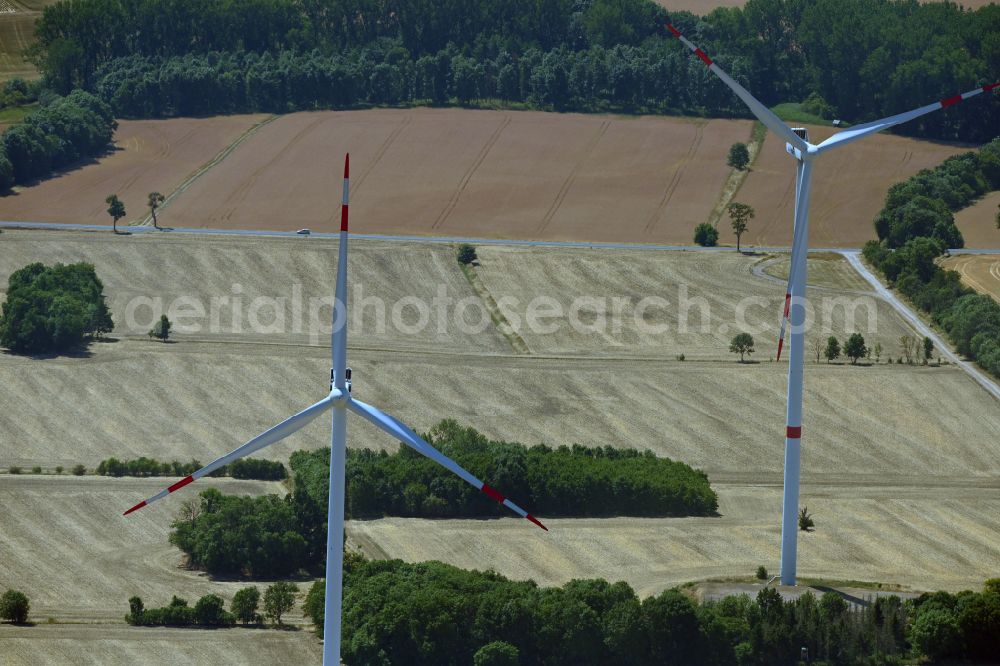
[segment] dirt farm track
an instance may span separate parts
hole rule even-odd
[[[752,123],[744,121],[421,108],[299,113],[276,117],[249,116],[121,122],[113,154],[0,199],[0,220],[107,224],[104,197],[113,191],[123,199],[132,223],[146,220],[146,194],[154,189],[169,196],[160,218],[167,226],[277,230],[330,230],[333,211],[328,193],[338,185],[341,155],[352,152],[352,230],[365,233],[679,244],[691,244],[693,226],[710,218],[730,180],[725,154],[734,142],[750,140]],[[873,236],[871,223],[889,186],[968,147],[880,135],[819,162],[813,192],[811,242],[818,247],[858,247]],[[758,212],[743,243],[786,247],[790,242],[794,170],[781,142],[770,135],[736,196]],[[968,233],[970,247],[996,246],[995,233]],[[719,224],[723,243],[736,243],[725,219]],[[830,133],[828,128],[811,128],[816,140]],[[971,224],[977,229],[989,223],[976,218]]]

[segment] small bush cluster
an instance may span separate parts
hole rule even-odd
[[[201,597],[193,607],[189,606],[187,600],[174,596],[169,604],[165,607],[146,609],[141,598],[136,596],[129,599],[130,612],[124,618],[128,624],[138,626],[197,626],[222,627],[234,625],[236,620],[234,614],[225,610],[223,599],[214,593]]]
[[[0,344],[17,353],[32,353],[68,350],[81,343],[86,336],[99,336],[112,330],[113,322],[103,294],[103,284],[97,276],[93,265],[84,263],[66,265],[58,263],[49,268],[40,263],[33,263],[12,273],[8,279],[7,297],[0,312]]]

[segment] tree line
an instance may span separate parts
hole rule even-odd
[[[103,285],[92,264],[80,263],[47,267],[40,263],[32,263],[14,272],[9,277],[6,299],[0,311],[0,345],[18,353],[37,353],[69,350],[82,343],[86,337],[98,337],[113,330],[113,322],[103,294]]]
[[[64,97],[55,97],[46,105],[27,115],[22,123],[17,124],[5,131],[0,139],[0,193],[16,184],[23,184],[48,175],[54,170],[74,163],[85,157],[96,155],[107,149],[117,125],[110,106],[93,94],[80,90],[75,90]]]
[[[905,602],[895,596],[879,597],[867,604],[850,605],[836,592],[827,592],[818,598],[811,593],[786,602],[772,587],[761,590],[754,599],[745,594],[699,604],[675,588],[641,600],[627,583],[576,579],[559,588],[541,588],[531,581],[511,581],[493,572],[466,571],[438,562],[411,564],[395,560],[358,562],[346,569],[345,580],[342,653],[347,664],[538,664],[550,666],[600,664],[799,664],[807,651],[806,661],[831,664],[890,664],[923,656],[988,661],[1000,652],[1000,580],[987,581],[983,592],[933,593]],[[324,582],[315,582],[303,607],[322,636]]]
[[[192,608],[187,600],[174,595],[167,606],[147,609],[141,597],[135,596],[129,599],[129,612],[125,617],[127,624],[135,626],[165,626],[228,627],[240,622],[245,626],[253,624],[261,625],[265,617],[282,626],[282,616],[293,608],[298,587],[293,582],[279,581],[267,587],[263,596],[263,614],[258,613],[261,597],[259,589],[253,585],[236,591],[229,611],[225,610],[225,601],[217,594],[208,594],[200,598]]]
[[[644,452],[607,446],[591,448],[577,445],[554,448],[543,445],[528,447],[515,443],[492,441],[473,428],[461,426],[453,420],[443,420],[427,434],[427,442],[479,478],[484,479],[534,513],[547,516],[667,516],[714,515],[719,502],[704,473],[685,464]],[[347,460],[346,510],[350,518],[373,518],[388,515],[414,517],[484,517],[509,515],[509,511],[429,459],[401,444],[397,452],[349,450]],[[320,506],[326,506],[329,478],[329,449],[294,452],[290,461],[297,488],[303,488]]]
[[[875,225],[880,241],[868,241],[864,249],[864,257],[884,274],[887,280],[918,307],[931,315],[934,321],[946,331],[960,354],[972,359],[993,375],[1000,377],[1000,305],[987,295],[982,295],[963,285],[957,272],[943,269],[936,261],[956,239],[961,248],[961,234],[954,225],[952,211],[962,208],[986,191],[1000,189],[1000,137],[978,150],[950,158],[937,168],[922,171],[910,179],[890,188],[884,208],[876,218]]]
[[[52,88],[64,93],[77,86],[101,90],[124,114],[150,116],[233,110],[277,110],[348,107],[364,104],[440,103],[495,99],[566,110],[628,109],[642,111],[747,115],[737,99],[665,32],[666,12],[648,0],[303,0],[79,0],[47,6],[38,24],[35,58]],[[683,11],[669,18],[768,104],[800,101],[854,123],[906,110],[987,83],[1000,67],[1000,47],[994,37],[1000,23],[1000,6],[967,11],[952,3],[919,3],[915,0],[749,0],[743,8],[719,8],[700,18]],[[1000,100],[991,97],[901,126],[898,131],[917,136],[985,142],[1000,122]],[[223,97],[218,103],[195,93],[199,88]],[[186,88],[188,101],[170,90],[171,84]],[[140,96],[129,104],[128,93]]]
[[[118,477],[126,476],[139,477],[164,476],[188,476],[204,466],[197,459],[186,463],[174,460],[170,462],[160,461],[143,456],[135,459],[123,461],[113,457],[101,461],[96,468],[96,475]],[[238,460],[214,470],[209,476],[216,477],[228,476],[237,479],[270,480],[282,480],[287,478],[287,470],[282,462],[248,458]]]

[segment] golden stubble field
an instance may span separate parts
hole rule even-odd
[[[1000,255],[954,255],[943,260],[942,267],[959,272],[963,283],[981,293],[989,295],[996,300],[1000,301]]]
[[[593,576],[627,580],[645,595],[689,579],[751,574],[759,563],[776,570],[786,365],[773,362],[737,365],[714,330],[727,322],[726,305],[745,292],[780,302],[782,257],[745,257],[732,253],[554,251],[482,246],[478,277],[492,298],[533,298],[548,281],[559,298],[620,292],[635,297],[662,282],[692,281],[691,292],[714,298],[710,332],[682,340],[676,333],[614,349],[574,333],[524,335],[530,353],[518,353],[492,324],[480,335],[430,328],[413,334],[363,323],[350,339],[355,394],[424,430],[447,416],[506,440],[647,448],[705,469],[720,494],[720,518],[549,520],[551,533],[528,530],[520,520],[463,521],[381,520],[350,523],[350,543],[372,556],[429,558],[552,583]],[[896,582],[919,587],[973,587],[996,570],[1000,420],[995,402],[955,367],[855,366],[807,364],[803,499],[817,519],[818,531],[802,537],[801,575]],[[149,341],[142,331],[119,330],[116,342],[93,344],[90,356],[37,359],[0,355],[0,467],[85,463],[89,468],[107,456],[211,460],[326,392],[330,356],[325,336],[313,345],[303,333],[180,333],[174,345]],[[184,498],[176,496],[125,519],[120,512],[171,480],[108,479],[0,474],[0,495],[10,509],[0,523],[15,556],[3,559],[0,586],[23,580],[41,616],[117,622],[130,595],[140,591],[149,603],[165,603],[174,591],[192,597],[218,590],[228,601],[238,584],[208,579],[182,568],[181,554],[165,542],[171,520]],[[243,285],[247,296],[283,295],[278,286],[301,279],[306,294],[331,288],[336,242],[317,239],[244,239],[155,235],[112,238],[110,234],[12,231],[3,233],[0,280],[27,261],[93,260],[121,319],[122,295],[206,298],[231,292],[233,280]],[[480,297],[459,270],[448,245],[354,241],[350,271],[371,296],[429,298],[439,282],[455,299]],[[814,296],[839,290],[849,296],[861,286],[834,254],[814,259]],[[329,429],[322,418],[264,456],[284,460],[294,450],[328,445]],[[397,443],[352,419],[349,445],[394,448]],[[281,492],[280,484],[211,481],[244,492]],[[879,313],[880,325],[894,332],[908,329],[891,315]],[[122,634],[113,654],[128,654],[132,634]],[[703,351],[682,363],[673,356],[681,348]],[[68,643],[39,643],[47,651]]]

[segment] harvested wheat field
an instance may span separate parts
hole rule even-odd
[[[497,303],[506,298],[504,310],[529,351],[538,354],[575,354],[674,358],[683,353],[687,359],[726,359],[729,342],[737,332],[748,331],[755,337],[757,359],[767,360],[776,354],[779,319],[784,299],[787,272],[779,278],[768,273],[788,261],[780,256],[748,256],[735,251],[718,253],[649,252],[484,246],[477,249],[481,261],[476,273]],[[868,286],[839,254],[810,256],[810,298],[814,313],[814,325],[807,335],[807,348],[811,350],[813,341],[860,332],[873,344],[880,339],[885,346],[912,332],[886,303],[873,297]],[[539,319],[536,325],[528,325],[531,308],[551,303],[565,313],[563,319]]]
[[[183,568],[183,553],[167,542],[170,526],[185,497],[175,496],[125,518],[121,512],[163,488],[171,480],[160,478],[113,478],[89,476],[79,477],[65,475],[0,475],[0,497],[5,510],[2,525],[5,555],[0,561],[0,586],[22,588],[30,595],[32,617],[67,622],[82,620],[119,621],[128,610],[128,598],[139,593],[148,607],[166,605],[175,593],[192,603],[205,594],[217,593],[228,602],[245,581],[213,581],[204,574]],[[277,482],[206,479],[198,483],[203,488],[214,487],[231,494],[285,493],[284,486]],[[302,620],[301,611],[297,608],[289,619],[294,623]],[[187,498],[197,498],[197,491],[188,493]]]
[[[196,182],[167,212],[172,225],[260,229],[328,228],[333,210],[327,193],[339,175],[339,155],[348,151],[352,154],[352,230],[367,232],[608,241],[689,242],[692,226],[706,219],[728,175],[725,156],[732,143],[749,139],[751,124],[747,121],[704,120],[444,109],[296,113],[279,118],[234,152],[231,158]]]
[[[41,16],[40,9],[46,4],[52,3],[42,1],[0,0],[0,82],[13,78],[38,78],[38,73],[34,66],[25,60],[24,54],[34,41],[34,23]]]
[[[142,219],[148,214],[147,195],[153,190],[167,195],[180,186],[183,181],[267,117],[263,115],[236,115],[193,119],[120,121],[114,136],[114,147],[107,155],[84,161],[61,175],[29,186],[16,187],[13,193],[0,197],[0,219],[9,220],[100,224],[110,224],[105,197],[116,193],[125,204],[128,215],[120,224]]]
[[[906,179],[922,169],[934,167],[950,156],[968,151],[968,146],[912,139],[883,133],[826,154],[817,161],[813,172],[809,231],[811,247],[859,247],[875,236],[872,221],[884,204],[885,193],[892,184]],[[747,179],[735,197],[737,201],[753,206],[757,213],[743,239],[744,245],[787,246],[791,244],[795,195],[795,162],[785,151],[784,142],[769,133]],[[818,143],[835,133],[832,127],[808,126],[811,142]],[[719,223],[720,242],[735,244],[736,240],[726,218]]]
[[[144,339],[162,309],[173,320],[176,339],[229,340],[328,345],[336,267],[337,240],[314,238],[267,238],[145,234],[123,237],[101,232],[58,232],[11,230],[3,235],[5,251],[0,259],[0,290],[5,288],[11,271],[36,261],[46,263],[84,261],[95,264],[116,323],[115,336],[138,336]],[[375,349],[379,348],[493,352],[509,351],[509,345],[490,322],[483,332],[467,334],[454,325],[458,301],[477,298],[454,258],[454,248],[448,245],[353,241],[350,256],[350,334],[352,344]],[[420,307],[431,308],[437,298],[451,299],[450,317],[441,325],[436,316],[419,330]],[[475,324],[483,319],[481,308],[465,308],[460,319]],[[392,308],[397,307],[400,316],[394,320]]]
[[[751,576],[760,564],[777,571],[780,539],[781,479],[775,476],[713,483],[720,496],[719,517],[667,519],[608,518],[604,519],[544,519],[549,532],[541,534],[516,520],[429,520],[392,518],[348,523],[349,540],[371,557],[397,557],[410,561],[438,559],[463,568],[492,569],[513,579],[532,579],[543,585],[559,585],[575,578],[601,577],[628,582],[642,597],[679,584],[716,577]],[[909,487],[915,480],[858,475],[812,478],[805,474],[800,502],[815,516],[817,531],[799,535],[799,576],[891,582],[920,589],[976,589],[1000,567],[1000,550],[995,536],[1000,529],[1000,493],[994,484],[970,484],[967,478],[942,479],[927,486]]]
[[[1000,211],[1000,191],[995,191],[987,194],[972,205],[959,211],[955,215],[955,221],[965,240],[966,247],[977,248],[1000,248],[1000,229],[997,224],[997,216]]]
[[[604,337],[528,334],[521,350],[490,321],[482,332],[432,326],[415,333],[354,331],[349,339],[355,393],[424,431],[443,418],[454,418],[493,437],[527,443],[608,445],[651,450],[705,469],[721,494],[720,518],[553,520],[549,535],[524,528],[523,520],[467,521],[380,520],[351,523],[350,539],[369,554],[414,559],[429,557],[555,584],[571,577],[625,578],[645,594],[684,580],[752,572],[761,562],[773,568],[777,550],[786,371],[784,363],[737,364],[715,329],[697,336],[690,349],[704,349],[702,358],[680,362],[658,348],[676,346],[679,336],[609,352]],[[1000,474],[1000,415],[992,398],[955,367],[807,363],[802,492],[821,529],[803,537],[803,575],[902,582],[921,587],[959,587],[980,580],[996,567],[996,479]],[[34,359],[8,355],[0,359],[0,467],[95,465],[108,456],[209,461],[316,399],[328,389],[329,353],[325,335],[312,344],[301,332],[178,334],[175,343],[162,344],[134,331],[115,332],[116,341],[92,344],[87,354]],[[180,553],[165,541],[179,498],[163,501],[119,524],[120,511],[165,485],[166,479],[112,479],[0,476],[0,494],[11,509],[0,525],[17,555],[0,576],[36,581],[38,613],[117,620],[136,580],[148,602],[218,590],[228,599],[237,583],[215,582],[180,568]],[[440,282],[453,297],[496,301],[508,296],[531,297],[547,282],[559,295],[640,294],[660,283],[687,282],[714,305],[711,326],[733,325],[724,308],[746,293],[781,299],[781,257],[749,257],[733,253],[550,251],[484,247],[473,285],[464,279],[449,246],[357,240],[353,245],[351,270],[370,296],[427,298]],[[9,231],[0,260],[0,280],[28,260],[93,260],[120,317],[120,291],[135,295],[231,295],[234,280],[255,296],[300,278],[311,292],[330,288],[336,242],[323,239],[268,239]],[[814,292],[854,295],[858,286],[835,255],[818,255]],[[294,450],[327,446],[329,421],[320,419],[261,456],[285,461]],[[351,419],[349,445],[393,449],[399,444],[356,419]],[[79,542],[93,578],[71,584],[62,549]],[[282,485],[212,480],[251,492],[283,492]],[[904,326],[888,314],[893,335]]]
[[[963,283],[981,293],[989,295],[996,300],[1000,302],[1000,255],[954,255],[942,261],[944,267],[959,272]]]
[[[85,625],[41,625],[33,627],[0,626],[0,641],[4,646],[7,666],[29,666],[55,664],[71,664],[85,666],[134,666],[138,664],[154,664],[165,666],[191,666],[203,664],[230,664],[237,666],[254,663],[271,664],[303,664],[320,663],[323,644],[307,631],[244,630],[240,628],[220,631],[179,628],[130,627],[123,625],[89,624]]]

